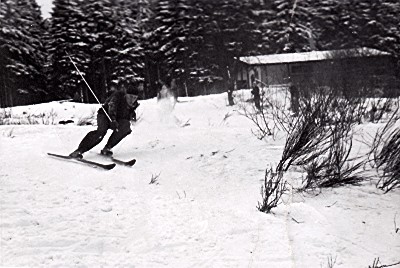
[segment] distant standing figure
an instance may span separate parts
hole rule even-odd
[[[255,81],[254,81],[252,86],[252,90],[251,93],[253,94],[254,98],[254,103],[256,107],[259,111],[261,110],[260,101],[260,89],[257,82]]]
[[[297,115],[299,111],[299,102],[300,94],[298,89],[295,85],[291,84],[290,83],[289,89],[290,93],[291,109],[294,114]]]
[[[176,79],[174,77],[171,81],[170,89],[176,103],[178,100],[178,94],[179,96],[178,88],[176,83]]]
[[[79,91],[76,91],[74,95],[73,100],[75,102],[82,102],[82,97]]]

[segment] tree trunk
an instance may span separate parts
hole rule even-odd
[[[102,61],[102,74],[103,72],[102,79],[102,83],[101,90],[100,94],[99,99],[100,102],[104,102],[106,98],[108,89],[107,78],[108,77],[105,65],[105,60],[103,56]]]
[[[228,98],[228,102],[229,106],[233,106],[235,103],[234,104],[233,93],[233,87],[229,81],[228,84],[227,90]]]
[[[5,108],[6,106],[5,102],[6,98],[5,87],[5,78],[4,76],[0,76],[0,78],[3,83],[1,83],[0,94],[0,108]]]
[[[234,101],[233,97],[234,87],[233,78],[230,73],[229,67],[227,66],[226,65],[227,78],[226,83],[225,83],[228,96],[228,102],[229,106],[233,106],[235,104]]]

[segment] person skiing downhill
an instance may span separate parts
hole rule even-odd
[[[97,129],[87,133],[80,143],[77,149],[68,156],[74,158],[83,158],[83,154],[99,144],[103,139],[109,129],[113,129],[113,132],[109,138],[107,143],[101,151],[101,154],[110,156],[114,153],[110,150],[119,143],[123,139],[132,132],[130,126],[130,121],[136,119],[135,109],[139,106],[137,95],[129,94],[123,84],[119,90],[115,90],[106,100],[102,106],[104,106],[98,110],[97,117]]]

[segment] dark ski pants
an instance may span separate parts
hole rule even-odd
[[[256,107],[260,112],[261,110],[260,99],[260,95],[256,94],[255,96],[254,94],[254,102]]]
[[[100,143],[103,139],[107,132],[110,127],[110,122],[107,116],[101,113],[98,113],[97,118],[97,130],[92,131],[87,134],[83,139],[79,145],[78,150],[83,153],[88,151]],[[109,139],[105,147],[112,148],[120,142],[124,138],[132,132],[130,128],[130,121],[125,119],[118,119],[117,121],[119,126],[117,131],[114,130]]]

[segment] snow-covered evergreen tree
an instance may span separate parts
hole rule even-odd
[[[204,8],[205,12],[204,29],[204,45],[200,53],[205,61],[207,61],[206,65],[210,75],[215,80],[221,80],[221,85],[228,93],[233,91],[234,83],[233,73],[235,72],[236,63],[235,58],[245,55],[256,53],[261,42],[261,36],[254,19],[254,13],[252,13],[252,4],[249,0],[240,2],[232,0],[217,1],[219,2],[210,1],[205,4]]]
[[[314,10],[315,10],[315,2],[307,0],[302,1],[292,0],[274,0],[271,6],[272,12],[268,13],[263,25],[265,30],[264,41],[268,43],[267,47],[269,47],[272,53],[292,52],[301,51],[309,51],[315,49],[312,22]]]
[[[114,10],[117,4],[110,0],[103,0],[99,1],[95,0],[87,0],[82,5],[82,11],[85,16],[81,22],[83,33],[82,37],[89,46],[90,63],[87,76],[87,79],[96,95],[100,100],[104,100],[107,96],[111,84],[113,69],[113,60],[115,60],[118,54],[118,50],[119,46],[118,42],[119,38],[116,28],[118,27],[116,13]]]
[[[115,83],[123,82],[131,88],[137,88],[138,84],[144,82],[144,49],[142,45],[142,38],[143,32],[141,30],[147,17],[147,12],[151,12],[146,7],[146,2],[143,0],[136,1],[120,0],[116,12],[117,24],[115,30],[118,40],[118,47],[115,47],[117,55],[113,60],[113,69],[112,78]]]
[[[51,23],[49,46],[52,52],[51,63],[51,80],[55,83],[62,95],[71,97],[76,94],[83,97],[83,101],[96,101],[71,63],[67,53],[69,53],[84,76],[89,85],[100,101],[104,100],[108,94],[112,83],[116,84],[125,83],[131,84],[143,80],[142,76],[143,62],[141,58],[141,49],[138,40],[138,32],[136,23],[127,7],[128,1],[106,0],[99,1],[63,0],[56,0]]]
[[[90,60],[88,52],[90,49],[88,42],[83,39],[84,28],[82,23],[85,16],[81,9],[82,0],[54,0],[54,5],[48,35],[47,48],[50,55],[48,71],[49,87],[53,92],[53,94],[61,98],[71,98],[75,95],[81,96],[86,101],[90,95],[86,86],[70,60],[69,55],[73,59],[80,71],[86,76],[89,68],[89,64]]]
[[[133,50],[136,54],[140,54],[140,56],[134,58],[140,59],[141,63],[140,70],[138,70],[141,78],[144,78],[139,82],[144,84],[143,90],[140,94],[140,97],[145,98],[156,95],[155,84],[158,78],[158,77],[153,64],[154,51],[152,41],[152,29],[154,29],[154,15],[155,5],[154,0],[138,0],[134,1],[126,0],[121,0],[122,5],[121,8],[124,14],[125,21],[127,19],[126,25],[133,25],[128,27],[128,29],[133,28],[136,33],[133,41],[141,47]]]
[[[41,101],[45,97],[43,68],[44,64],[45,54],[41,38],[43,35],[42,19],[40,10],[35,0],[19,0],[17,1],[2,1],[0,4],[0,75],[1,84],[0,97],[2,107]]]
[[[160,0],[156,6],[154,19],[155,23],[155,29],[150,41],[156,54],[153,59],[160,77],[158,79],[169,80],[173,77],[179,81],[182,87],[186,87],[189,80],[194,73],[193,70],[197,64],[195,59],[198,54],[198,47],[202,41],[198,34],[200,30],[198,20],[202,11],[200,6],[196,5],[196,1],[188,0]]]
[[[359,38],[363,40],[366,44],[366,46],[373,47],[381,50],[390,52],[395,55],[400,56],[400,13],[400,2],[391,0],[377,0],[375,1],[364,1],[359,5],[363,8],[359,9],[360,14],[359,33]]]

